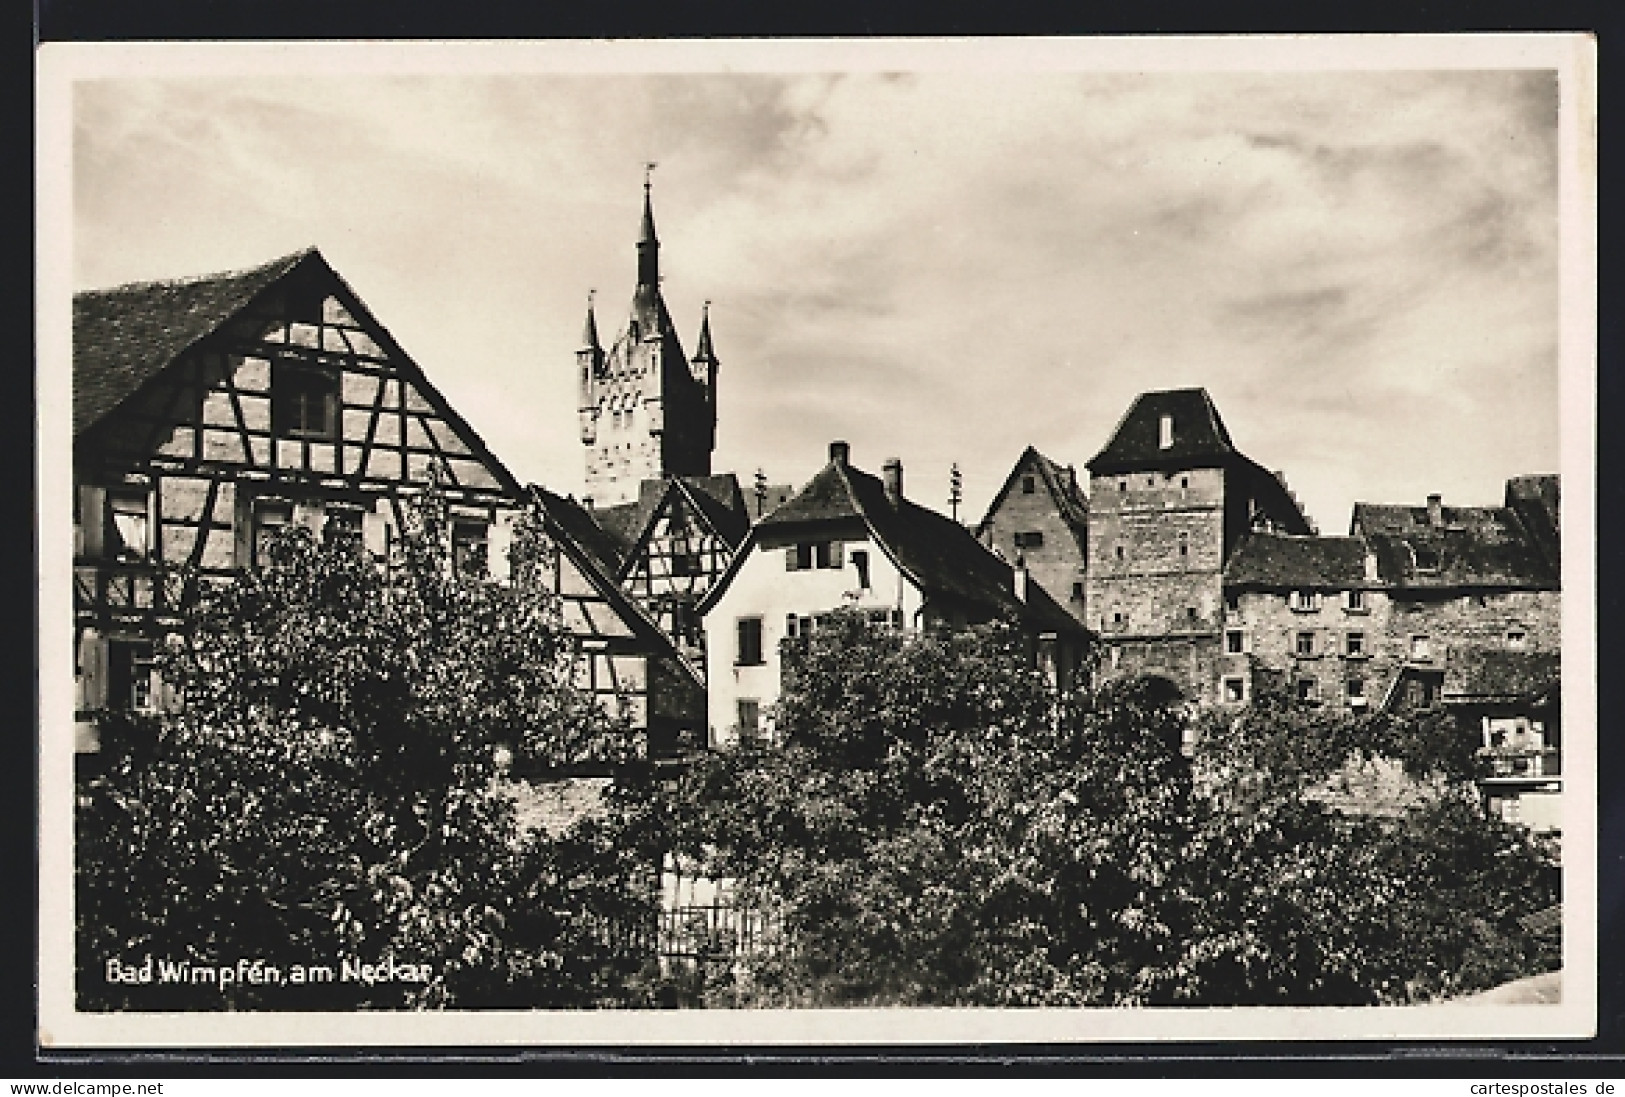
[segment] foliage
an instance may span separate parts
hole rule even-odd
[[[513,585],[450,574],[444,500],[432,489],[415,508],[398,557],[381,569],[354,536],[330,526],[323,540],[295,527],[271,540],[266,567],[202,588],[180,631],[160,656],[161,673],[185,703],[119,739],[131,748],[110,752],[105,774],[82,791],[78,823],[79,1000],[82,1009],[336,1008],[426,1006],[555,1006],[637,1000],[642,955],[616,943],[617,928],[651,920],[654,798],[629,764],[638,748],[629,730],[571,684],[572,649],[554,599],[533,579],[550,549],[534,517],[516,531]],[[607,795],[604,811],[557,836],[522,832],[497,778],[509,758],[532,769],[592,759],[621,764],[628,777]],[[164,963],[216,969],[214,983],[164,982],[157,968]],[[150,985],[108,981],[109,958],[138,971],[148,956],[155,960]],[[295,985],[293,971],[330,966],[336,980]],[[276,968],[281,980],[252,982],[239,960]],[[359,978],[359,964],[395,966],[386,980]]]
[[[791,937],[789,950],[748,959],[732,985],[711,988],[713,1004],[799,1005],[1350,1004],[1417,1001],[1460,993],[1547,968],[1556,959],[1518,926],[1517,918],[1557,900],[1557,869],[1522,833],[1487,816],[1459,764],[1464,754],[1433,715],[1398,720],[1349,714],[1268,692],[1241,714],[1194,713],[1159,679],[1111,683],[1091,697],[1057,698],[1030,665],[1019,632],[1002,624],[945,635],[906,636],[843,613],[786,656],[787,684],[777,716],[782,746],[748,746],[706,759],[688,775],[673,832],[711,874],[736,880],[743,899],[780,913]],[[1316,793],[1351,758],[1398,755],[1430,792],[1386,814],[1344,814]],[[1197,745],[1188,763],[1178,745],[1194,731]]]

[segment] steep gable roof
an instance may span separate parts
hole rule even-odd
[[[519,483],[346,282],[313,246],[250,270],[163,281],[135,283],[76,294],[74,308],[74,437],[90,430],[176,362],[181,355],[229,323],[275,287],[295,279],[307,279],[337,297],[356,322],[368,330],[401,373],[495,478],[503,492],[517,499],[522,491]]]
[[[616,575],[622,561],[622,550],[616,539],[599,524],[594,513],[587,510],[572,498],[560,496],[537,485],[530,485],[528,490],[549,519],[588,556],[597,571],[605,577]]]
[[[1374,550],[1383,580],[1400,587],[1510,586],[1556,588],[1558,570],[1526,528],[1514,509],[1506,507],[1440,507],[1440,523],[1434,524],[1427,506],[1355,503],[1350,530],[1365,537]]]
[[[1071,529],[1081,552],[1086,552],[1088,513],[1087,497],[1078,484],[1073,470],[1059,465],[1029,445],[1018,458],[988,508],[977,528],[978,537],[984,535],[1024,470],[1031,469],[1042,479],[1062,521]]]
[[[1086,465],[1097,476],[1174,464],[1183,465],[1221,461],[1238,454],[1214,404],[1205,388],[1192,388],[1141,393],[1120,421],[1107,444]],[[1161,422],[1164,416],[1171,417],[1173,428],[1170,447],[1161,446]]]
[[[571,500],[533,484],[526,489],[543,514],[548,533],[598,592],[641,641],[650,645],[650,655],[675,666],[693,683],[703,687],[703,679],[699,672],[684,659],[670,639],[640,606],[622,592],[588,546],[597,527],[583,507]]]
[[[102,419],[200,339],[212,333],[268,289],[306,261],[319,256],[315,248],[307,248],[253,268],[189,278],[133,283],[75,294],[73,305],[73,427],[75,437]]]
[[[1367,547],[1363,538],[1304,536],[1254,530],[1248,534],[1232,553],[1225,565],[1223,580],[1226,586],[1310,589],[1345,589],[1367,585],[1365,566]]]
[[[760,535],[775,531],[792,532],[820,524],[861,520],[898,568],[927,594],[943,595],[989,611],[1014,613],[1049,630],[1083,632],[1082,626],[1030,577],[1026,602],[1015,596],[1013,568],[980,543],[962,524],[903,498],[894,507],[881,480],[840,461],[831,461],[792,499],[758,521],[728,571],[702,601],[702,612],[720,596]]]

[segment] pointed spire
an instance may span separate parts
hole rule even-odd
[[[711,363],[716,361],[709,324],[709,311],[710,301],[706,300],[703,305],[702,314],[702,322],[695,351],[692,360],[696,362]]]
[[[652,208],[650,173],[656,165],[651,162],[646,165],[644,188],[645,192],[640,235],[637,243],[638,259],[638,285],[658,288],[659,282],[658,258],[659,244],[655,229]]]
[[[652,171],[657,165],[653,162],[648,162],[646,166],[644,188],[645,194],[639,243],[658,244],[652,211],[651,192],[652,186],[651,175]]]
[[[583,332],[581,349],[597,351],[601,349],[595,320],[594,307],[595,290],[589,290],[586,316]]]

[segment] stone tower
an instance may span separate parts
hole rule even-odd
[[[1222,577],[1226,559],[1251,528],[1305,535],[1312,531],[1297,502],[1279,478],[1246,457],[1233,444],[1215,406],[1203,388],[1141,393],[1101,452],[1089,462],[1088,557],[1086,587],[1087,624],[1098,631],[1104,651],[1103,676],[1159,674],[1176,683],[1190,700],[1212,699],[1224,614]]]
[[[585,496],[592,505],[610,505],[637,500],[641,481],[672,476],[709,476],[716,426],[715,384],[718,362],[713,349],[707,310],[702,320],[696,353],[691,361],[685,354],[660,292],[659,244],[652,212],[650,185],[646,179],[641,228],[637,246],[637,282],[627,323],[607,351],[600,345],[591,299],[577,361],[581,437],[586,450]]]

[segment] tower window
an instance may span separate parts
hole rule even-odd
[[[1159,448],[1167,449],[1172,447],[1174,439],[1174,422],[1171,414],[1162,414],[1159,419]]]
[[[1125,555],[1123,546],[1119,545],[1115,547],[1115,557],[1117,561],[1124,561]]]
[[[1241,654],[1244,650],[1244,635],[1241,629],[1226,630],[1226,653],[1231,654]]]

